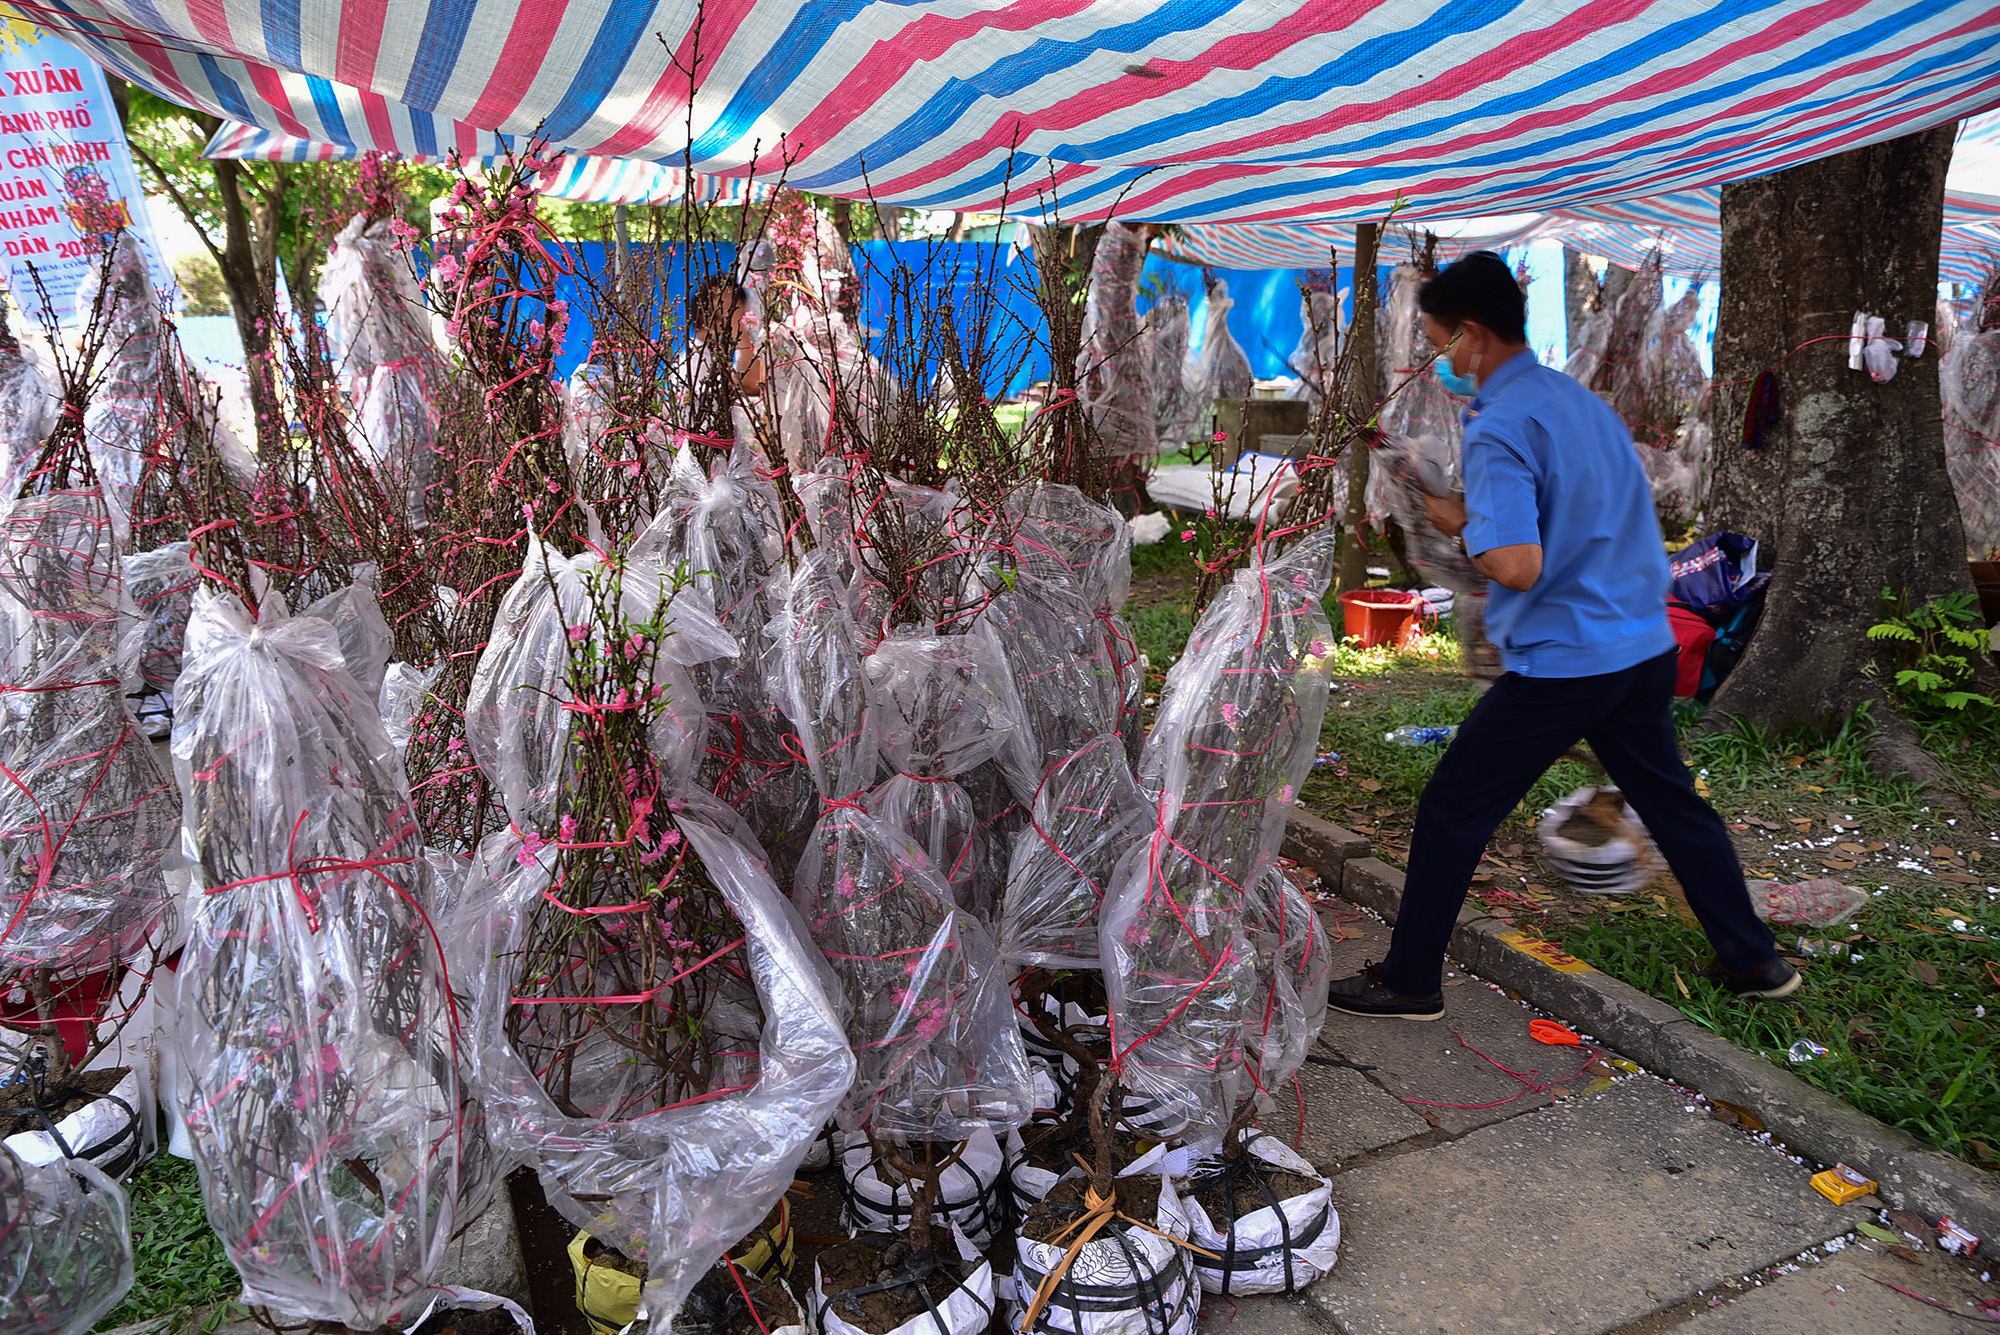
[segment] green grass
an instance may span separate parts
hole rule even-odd
[[[245,1314],[231,1301],[241,1292],[241,1281],[206,1218],[196,1171],[192,1163],[163,1153],[142,1167],[129,1184],[136,1281],[122,1302],[97,1324],[102,1331],[160,1316],[177,1317],[166,1334],[211,1329]]]
[[[1781,945],[1796,950],[1799,937],[1841,941],[1848,957],[1838,964],[1814,961],[1796,1001],[1747,1005],[1696,976],[1712,954],[1700,930],[1675,915],[1600,916],[1560,937],[1566,947],[1580,958],[1665,1000],[1718,1035],[1768,1057],[1868,1113],[1946,1150],[1989,1167],[2000,1167],[2000,1078],[1995,1077],[1994,1022],[1978,1013],[1985,1001],[2000,1010],[2000,993],[1984,970],[2000,943],[2000,899],[1980,888],[1899,886],[1877,894],[1860,915],[1837,928],[1781,928]],[[1786,1052],[1802,1038],[1829,1048],[1829,1054],[1806,1063],[1790,1064]]]

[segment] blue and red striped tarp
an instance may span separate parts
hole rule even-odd
[[[1662,195],[1765,172],[2000,105],[2000,8],[1990,0],[985,0],[185,0],[14,0],[117,72],[176,101],[301,139],[440,152],[439,134],[540,135],[581,155],[681,163],[705,174],[789,179],[801,189],[937,209],[1056,208],[1069,218],[1273,222],[1295,217],[1379,218],[1400,200],[1410,220],[1547,210]]]
[[[565,155],[540,174],[539,193],[555,198],[596,203],[639,205],[678,204],[690,200],[689,174],[680,167],[638,160]],[[253,126],[228,121],[213,134],[204,152],[204,157],[291,162],[347,161],[378,144],[344,145],[280,134]],[[454,159],[492,163],[505,156],[509,146],[500,135],[454,124],[445,152],[419,153],[396,142],[383,150],[415,163],[442,164]],[[695,173],[693,203],[738,204],[765,199],[774,183]]]

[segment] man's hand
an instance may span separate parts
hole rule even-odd
[[[1433,496],[1426,493],[1424,498],[1427,518],[1432,525],[1448,537],[1458,537],[1467,524],[1467,511],[1462,498]]]

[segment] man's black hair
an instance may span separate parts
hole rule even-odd
[[[1420,288],[1417,300],[1421,311],[1454,328],[1465,320],[1475,321],[1511,344],[1526,341],[1526,302],[1524,293],[1503,259],[1492,251],[1476,251],[1445,268]]]

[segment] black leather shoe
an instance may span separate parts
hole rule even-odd
[[[1775,958],[1765,964],[1744,972],[1733,972],[1724,968],[1718,960],[1711,963],[1702,973],[1708,980],[1738,996],[1753,999],[1777,999],[1790,996],[1798,990],[1802,983],[1801,975],[1781,958]]]
[[[1361,973],[1351,977],[1332,981],[1329,986],[1328,1003],[1330,1008],[1352,1015],[1426,1021],[1440,1019],[1444,1012],[1441,992],[1427,997],[1406,996],[1393,992],[1381,980],[1378,965],[1369,961]]]

